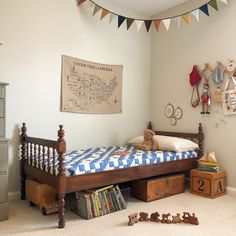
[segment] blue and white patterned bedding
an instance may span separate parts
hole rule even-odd
[[[144,165],[148,165],[165,162],[192,158],[197,157],[197,152],[193,151],[181,152],[159,151],[153,151],[145,152],[141,150],[137,150],[131,146],[115,146],[111,147],[106,147],[85,149],[74,151],[64,153],[64,160],[65,172],[66,176],[79,175],[88,174],[92,173],[112,170],[132,167]],[[129,152],[129,155],[119,155],[121,154],[116,152]]]

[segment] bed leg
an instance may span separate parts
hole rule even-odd
[[[25,200],[26,199],[25,192],[25,182],[26,178],[25,175],[21,175],[21,200]]]
[[[64,199],[65,195],[60,195],[58,196],[59,200],[59,208],[58,219],[59,217],[58,226],[60,228],[64,228],[65,226],[65,216],[64,218],[65,214],[65,201]]]

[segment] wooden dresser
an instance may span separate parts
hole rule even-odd
[[[9,84],[0,82],[0,184],[1,188],[0,195],[0,221],[7,220],[8,218],[8,141],[6,138],[6,86]]]

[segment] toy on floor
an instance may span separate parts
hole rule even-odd
[[[162,216],[161,223],[165,223],[170,224],[171,222],[170,218],[169,220],[170,214],[170,213],[166,214],[162,214]]]
[[[160,222],[159,216],[161,215],[157,212],[153,213],[152,212],[150,219],[150,221],[155,222]]]
[[[128,216],[129,220],[128,225],[131,226],[135,224],[136,223],[138,223],[138,213],[134,213]]]
[[[198,219],[195,215],[195,213],[192,213],[192,216],[191,214],[187,212],[183,212],[182,219],[181,218],[180,213],[176,213],[178,214],[174,216],[172,216],[172,221],[168,218],[171,216],[170,213],[166,214],[162,214],[162,218],[160,221],[159,216],[161,215],[157,212],[151,213],[151,217],[149,219],[148,217],[148,213],[144,212],[140,212],[139,215],[140,216],[138,220],[138,213],[134,213],[128,216],[129,220],[128,225],[131,226],[138,222],[138,221],[142,222],[147,221],[164,223],[165,224],[169,224],[174,223],[172,224],[182,223],[182,222],[187,224],[198,225],[199,225],[199,223]]]
[[[183,216],[182,216],[184,224],[185,223],[187,223],[197,225],[199,224],[198,218],[194,215],[196,214],[194,212],[191,217],[190,213],[186,212],[183,212]]]
[[[148,213],[143,212],[140,212],[139,216],[140,214],[139,221],[148,221],[149,220],[148,215]]]
[[[172,223],[176,224],[177,223],[182,223],[182,221],[179,213],[178,212],[176,216],[172,216]]]
[[[30,202],[30,206],[32,207],[36,205],[41,210],[43,215],[45,215],[58,212],[59,210],[59,205],[58,200],[56,197],[56,190],[50,186],[36,181],[35,180],[27,179],[26,182],[26,197],[29,201]]]

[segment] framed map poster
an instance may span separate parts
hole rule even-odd
[[[62,55],[62,77],[61,100],[61,110],[65,112],[90,113],[97,114],[107,114],[122,113],[122,80],[123,66],[119,65],[112,65],[100,64],[68,56]]]

